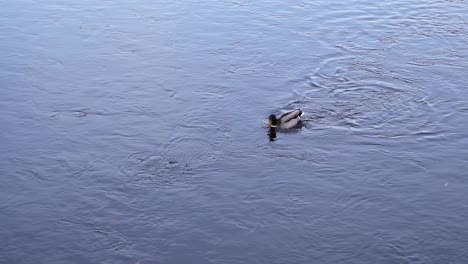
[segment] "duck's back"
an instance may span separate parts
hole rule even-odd
[[[291,120],[302,116],[303,112],[302,111],[298,109],[298,110],[291,111],[283,114],[280,118],[281,121],[287,122]]]
[[[287,129],[293,128],[295,126],[300,122],[300,117],[302,116],[303,112],[300,110],[293,110],[295,111],[288,112],[282,115],[281,116],[279,120],[280,122],[280,128]]]

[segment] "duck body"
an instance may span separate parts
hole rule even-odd
[[[298,109],[296,110],[290,111],[283,114],[278,118],[274,115],[270,115],[269,120],[268,126],[271,128],[289,129],[293,128],[297,126],[301,123],[301,116],[304,114],[302,110]]]

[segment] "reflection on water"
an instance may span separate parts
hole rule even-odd
[[[468,198],[465,194],[468,150],[467,117],[468,20],[467,1],[436,1],[402,0],[387,2],[356,0],[344,3],[321,1],[262,1],[112,2],[23,1],[6,2],[0,10],[0,124],[0,201],[0,263],[306,263],[312,260],[321,263],[466,263]],[[270,114],[297,108],[304,109],[304,127],[290,132],[271,131],[263,125]]]
[[[276,138],[276,128],[272,127],[268,129],[270,130],[269,131],[268,133],[269,139],[270,141],[274,141]]]

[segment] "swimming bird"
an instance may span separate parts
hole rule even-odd
[[[302,110],[298,109],[283,114],[278,118],[274,115],[273,114],[269,116],[268,128],[272,128],[289,129],[295,127],[301,123],[301,116],[304,114]]]

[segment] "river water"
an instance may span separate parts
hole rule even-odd
[[[0,11],[0,263],[340,263],[468,263],[468,42],[468,1],[457,0],[246,1],[242,0],[134,1],[110,1],[20,0],[3,2]],[[276,141],[269,142],[265,122],[270,114],[297,108],[304,109],[304,128],[277,135]]]

